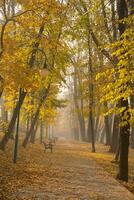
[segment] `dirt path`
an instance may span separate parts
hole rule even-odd
[[[117,181],[112,178],[93,160],[88,156],[88,150],[87,146],[76,144],[63,143],[65,144],[58,143],[54,148],[54,152],[52,154],[48,152],[46,153],[43,152],[43,147],[39,147],[33,151],[27,150],[27,155],[23,151],[22,156],[23,160],[25,154],[25,167],[20,172],[21,163],[19,163],[20,167],[13,168],[14,173],[12,176],[11,183],[19,181],[18,185],[10,191],[10,200],[20,199],[19,200],[25,199],[29,200],[33,199],[44,200],[134,200],[134,196],[126,189],[120,185]],[[18,173],[21,173],[20,177],[18,177]],[[29,161],[31,158],[31,162]],[[2,200],[7,198],[3,198]]]

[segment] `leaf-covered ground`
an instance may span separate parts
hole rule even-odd
[[[60,143],[58,142],[54,148],[54,152],[52,153],[48,152],[44,153],[44,147],[38,144],[32,145],[30,144],[27,149],[19,148],[19,159],[16,166],[14,166],[11,161],[12,153],[12,148],[10,147],[4,152],[0,152],[0,200],[20,200],[24,199],[29,200],[33,199],[44,200],[108,200],[133,200],[134,196],[124,187],[120,184],[97,163],[93,157],[89,150],[89,146],[87,144],[73,143]]]
[[[118,168],[118,164],[110,162],[113,161],[115,156],[114,154],[109,152],[109,146],[104,145],[100,144],[95,145],[97,146],[97,153],[94,154],[90,153],[90,157],[91,157],[97,161],[103,168],[115,178],[117,176]],[[134,194],[134,149],[130,149],[129,152],[129,181],[128,183],[124,182],[119,182],[122,184],[130,191]]]

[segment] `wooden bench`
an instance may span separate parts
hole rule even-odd
[[[44,151],[46,152],[47,149],[50,149],[52,154],[53,150],[53,145],[51,141],[47,141],[47,142],[44,141],[43,143],[45,148]]]

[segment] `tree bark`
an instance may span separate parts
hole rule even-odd
[[[98,128],[99,120],[99,115],[97,115],[96,117],[95,115],[94,124],[95,135],[97,135]]]
[[[41,106],[43,105],[41,104],[39,104],[39,105],[36,112],[34,117],[31,123],[31,126],[29,130],[26,134],[26,136],[23,142],[22,146],[25,148],[28,142],[30,137],[34,131],[34,128],[38,118]]]
[[[117,39],[117,29],[116,25],[117,27],[116,22],[116,17],[115,4],[115,0],[110,0],[111,8],[111,12],[112,16],[111,17],[112,27],[112,31],[113,35],[112,33],[113,37],[113,41],[116,41]]]
[[[13,132],[15,125],[18,114],[18,112],[19,112],[24,100],[25,96],[26,96],[26,92],[23,91],[21,92],[20,101],[19,100],[13,112],[13,115],[9,124],[7,131],[2,139],[0,143],[0,148],[1,150],[5,150],[5,147],[7,143],[10,138],[12,132]]]
[[[134,150],[134,126],[132,126],[131,129],[131,138],[130,142],[131,144],[131,148],[133,148]]]
[[[127,182],[128,180],[128,162],[129,144],[130,126],[130,124],[127,120],[127,123],[123,126],[120,127],[120,155],[119,168],[119,172],[117,176],[118,179],[122,180]],[[127,2],[124,0],[117,0],[117,11],[119,19],[119,20],[123,20],[124,18],[128,17],[128,11]],[[120,106],[126,109],[121,113],[121,121],[124,117],[126,112],[128,112],[129,106],[128,100],[126,100],[122,98],[120,101]],[[126,29],[126,25],[124,23],[120,22],[119,23],[119,30],[120,36],[124,33]],[[128,115],[130,115],[129,112]]]
[[[90,144],[91,142],[91,126],[90,122],[91,124],[90,117],[91,116],[88,116],[88,120],[87,133],[87,140]]]
[[[85,141],[85,120],[84,118],[82,108],[83,110],[82,105],[82,101],[81,103],[81,107],[79,107],[78,98],[77,100],[78,96],[78,91],[77,86],[78,88],[77,81],[77,73],[76,66],[74,66],[74,72],[75,70],[74,77],[74,101],[77,112],[78,119],[79,123],[80,131],[82,141]]]
[[[109,125],[109,121],[108,116],[104,116],[105,129],[106,137],[106,145],[109,146],[111,145],[111,135]]]
[[[40,97],[40,102],[33,118],[31,124],[30,128],[26,134],[26,136],[22,144],[23,147],[25,148],[27,146],[29,139],[32,134],[34,130],[34,128],[39,116],[40,110],[45,100],[46,99],[50,89],[51,83],[52,82],[50,82],[47,89],[45,88],[46,89],[43,88],[41,92],[41,93],[44,95]]]
[[[87,35],[88,51],[88,79],[89,83],[87,84],[89,84],[88,88],[89,96],[89,109],[88,126],[88,137],[89,141],[91,138],[92,148],[92,152],[95,152],[95,136],[94,132],[93,115],[93,97],[94,93],[93,76],[93,72],[92,55],[92,51],[91,46],[92,46],[91,42],[90,27],[90,23],[89,19],[90,17],[88,12],[87,17],[87,22],[86,26],[87,30]]]
[[[130,133],[131,137],[130,138],[130,142],[131,148],[134,148],[134,124],[132,124],[131,127]],[[134,108],[134,96],[133,94],[130,98],[130,106],[133,110]]]
[[[28,115],[26,122],[26,133],[29,129],[30,125],[30,117]]]
[[[83,114],[79,114],[79,118],[80,130],[82,141],[85,141],[85,121],[83,116],[81,115]]]
[[[109,41],[112,42],[112,39],[110,31],[108,24],[106,10],[105,11],[105,6],[104,2],[106,1],[102,0],[101,1],[102,10],[104,21],[104,23],[107,34]]]
[[[94,125],[95,139],[97,141],[99,141],[99,137],[100,135],[98,130],[99,124],[100,119],[99,116],[96,116]]]
[[[109,116],[105,115],[107,116],[104,116],[105,132],[106,134],[106,145],[109,145],[107,146],[111,145],[111,136],[110,127],[109,120]],[[107,106],[107,102],[104,102],[104,106],[106,109],[107,111],[108,104]]]
[[[103,129],[100,135],[101,135],[100,139],[100,143],[104,144],[105,136],[105,130]]]
[[[73,131],[74,139],[78,141],[79,141],[79,129],[77,127],[73,127]]]
[[[44,131],[43,122],[41,120],[40,127],[40,144],[44,143],[43,142],[43,131],[44,133],[43,129]]]
[[[35,142],[36,134],[38,127],[38,122],[37,120],[36,125],[34,128],[33,133],[32,131],[30,142],[34,144]]]
[[[114,118],[113,127],[112,136],[111,143],[109,151],[110,152],[116,153],[119,141],[119,116],[115,115]]]

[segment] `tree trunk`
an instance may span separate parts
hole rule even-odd
[[[87,140],[90,144],[91,142],[91,123],[90,116],[88,116],[88,121],[87,134]]]
[[[79,129],[76,127],[74,127],[73,130],[74,140],[80,141],[79,140]]]
[[[2,139],[0,143],[0,148],[1,150],[5,150],[5,147],[7,143],[10,138],[11,135],[14,130],[15,125],[18,114],[18,113],[20,110],[23,103],[24,99],[26,95],[26,92],[22,91],[21,93],[20,100],[17,104],[13,112],[13,115],[10,122],[6,133]]]
[[[90,120],[89,124],[90,122],[91,132],[91,138],[92,148],[92,152],[95,152],[95,141],[94,130],[93,119],[92,115],[92,111],[90,111],[89,122]]]
[[[19,134],[20,120],[20,109],[19,109],[17,117],[16,128],[16,132],[15,136],[14,145],[13,160],[14,165],[17,161],[18,148],[19,138]],[[19,93],[19,98],[18,102],[22,101],[21,100],[21,92],[22,94],[21,87]]]
[[[107,14],[105,8],[105,0],[101,0],[102,11],[104,20],[105,30],[107,33],[108,38],[111,43],[112,41],[112,39],[109,27],[108,23]]]
[[[124,127],[121,127],[120,130],[120,156],[119,167],[119,171],[118,178],[124,181],[128,181],[128,161],[129,145],[129,132],[130,128],[129,124]]]
[[[41,106],[43,105],[41,104],[39,104],[39,105],[36,112],[34,117],[33,118],[32,123],[31,121],[31,126],[29,130],[26,134],[26,136],[23,142],[22,146],[25,148],[28,142],[30,137],[34,131],[34,128],[38,118]]]
[[[116,22],[116,17],[115,4],[115,0],[110,0],[111,7],[111,11],[112,17],[111,15],[112,29],[113,41],[116,41],[117,39],[117,29],[116,25],[117,27]]]
[[[128,3],[128,7],[129,15],[133,15],[134,13],[134,0],[128,0],[127,3]]]
[[[30,117],[28,115],[26,122],[26,132],[29,130],[30,126]]]
[[[106,145],[108,145],[108,147],[111,143],[111,135],[109,125],[109,121],[108,116],[105,116],[104,119],[105,126],[106,140]]]
[[[43,128],[44,130],[43,126],[43,122],[41,120],[40,127],[40,144],[44,143],[43,142]]]
[[[117,150],[118,145],[119,141],[119,116],[115,115],[114,118],[113,126],[112,137],[111,143],[110,147],[109,152],[111,152],[115,153]]]
[[[108,147],[111,143],[111,135],[109,121],[109,116],[105,115],[107,116],[104,116],[105,132],[106,134],[106,145],[108,145]],[[106,101],[104,104],[104,107],[107,111],[108,106]]]
[[[131,127],[130,136],[131,134],[130,140],[131,148],[134,148],[134,124],[132,124]],[[134,96],[133,94],[130,98],[130,105],[133,110],[134,108]]]
[[[120,158],[120,146],[121,148],[120,143],[120,137],[119,139],[116,151],[115,158],[115,162],[119,162]]]
[[[29,131],[26,133],[26,136],[22,144],[23,147],[25,148],[26,147],[30,137],[34,130],[35,125],[38,119],[41,107],[45,100],[49,92],[50,86],[51,86],[51,82],[50,82],[47,89],[45,88],[43,88],[41,92],[41,93],[44,95],[40,97],[40,102],[33,118],[31,124]]]
[[[80,137],[79,139],[79,126],[78,121],[76,117],[76,116],[73,117],[74,121],[74,124],[72,128],[73,134],[75,140],[79,141]]]
[[[98,116],[96,116],[96,119],[94,125],[95,139],[97,141],[99,141],[100,134],[99,130],[100,122],[100,117]]]
[[[89,110],[88,127],[88,139],[91,140],[92,146],[92,152],[95,152],[95,137],[94,132],[93,115],[93,97],[94,93],[93,76],[93,72],[92,55],[92,51],[91,46],[92,46],[91,42],[90,27],[89,17],[90,17],[88,12],[87,17],[87,34],[88,50],[88,78],[89,84],[88,88],[89,96]],[[89,132],[90,131],[92,132]]]
[[[30,142],[34,144],[35,142],[36,134],[38,127],[38,122],[36,122],[36,126],[35,126],[33,131],[31,135]]]
[[[75,65],[74,70],[75,74],[74,75],[74,99],[75,107],[77,111],[78,120],[79,124],[81,137],[82,141],[85,141],[85,120],[83,114],[82,105],[83,107],[83,103],[81,100],[81,108],[79,105],[77,97],[78,98],[77,80],[77,75],[76,77],[77,73],[77,70]]]
[[[4,90],[4,80],[2,76],[0,74],[0,99],[2,95]],[[1,54],[0,52],[0,56],[1,58]]]
[[[131,148],[133,148],[134,150],[134,126],[132,126],[131,129],[131,138],[130,142],[131,144]]]
[[[82,141],[86,141],[86,136],[85,121],[83,109],[84,107],[84,102],[82,97],[83,95],[83,88],[81,88],[82,84],[82,81],[80,75],[80,73],[77,69],[77,73],[78,85],[78,95],[80,99],[79,103],[80,102],[79,110],[80,108],[79,116],[80,114],[79,118],[80,122],[80,129]]]
[[[98,128],[99,120],[99,116],[96,116],[94,119],[94,128],[95,140],[98,140]]]
[[[117,178],[124,181],[128,181],[128,161],[129,143],[130,128],[130,124],[128,121],[125,125],[120,127],[120,155],[119,168],[119,172],[117,176]],[[119,20],[123,20],[126,17],[128,17],[128,13],[127,2],[124,0],[117,0],[117,10],[119,18]],[[128,100],[126,100],[122,98],[120,101],[120,105],[121,107],[125,108],[121,115],[121,119],[124,119],[126,111],[127,112],[128,112],[129,106]],[[119,27],[120,37],[123,34],[126,28],[126,27],[125,23],[119,22]],[[129,112],[128,114],[130,115]]]
[[[8,111],[5,110],[5,103],[3,99],[1,99],[1,109],[2,119],[4,122],[8,122]]]
[[[104,144],[105,136],[105,131],[106,130],[102,129],[100,140],[100,143],[103,144]]]
[[[80,132],[82,141],[85,141],[85,121],[83,116],[82,115],[81,113],[79,116]]]

